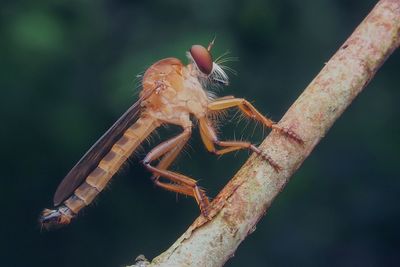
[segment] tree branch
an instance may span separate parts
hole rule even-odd
[[[221,266],[232,256],[239,245],[247,236],[253,232],[257,223],[264,215],[274,199],[282,190],[292,175],[296,171],[336,120],[373,77],[385,60],[400,44],[400,0],[381,0],[329,61],[291,107],[279,123],[280,126],[290,129],[297,133],[305,142],[301,145],[274,131],[262,143],[261,148],[284,169],[278,174],[267,162],[256,156],[252,155],[230,182],[225,187],[213,201],[212,221],[199,217],[177,241],[166,251],[157,257],[150,263],[143,261],[138,261],[136,266]]]

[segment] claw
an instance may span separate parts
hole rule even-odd
[[[204,217],[210,220],[211,219],[210,215],[209,210],[210,205],[209,200],[204,191],[202,190],[200,190],[200,191],[202,198],[200,206],[201,212]]]
[[[204,217],[208,220],[210,221],[212,218],[209,211],[209,210],[208,206],[207,208],[201,210],[201,213],[203,216]]]
[[[277,124],[273,124],[275,125],[272,125],[272,128],[278,131],[285,136],[290,138],[295,141],[301,145],[305,144],[304,143],[304,142],[294,131],[289,128],[283,128],[277,125]]]
[[[262,152],[260,155],[264,160],[268,161],[269,164],[273,167],[276,172],[280,172],[282,169],[273,159],[266,154]]]

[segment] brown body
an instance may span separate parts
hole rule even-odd
[[[158,126],[154,120],[149,117],[142,117],[137,122],[127,129],[121,138],[113,145],[111,149],[99,163],[97,167],[89,174],[85,180],[73,193],[70,197],[65,200],[63,204],[69,211],[65,210],[67,215],[74,217],[81,209],[90,204],[93,200],[106,186],[109,181],[113,176],[121,167],[124,162],[128,159],[133,152],[148,135]]]
[[[162,143],[150,151],[144,159],[143,163],[147,169],[153,173],[152,179],[155,184],[168,190],[191,196],[195,198],[204,216],[208,216],[208,209],[209,203],[204,191],[198,187],[195,180],[184,175],[166,170],[180,152],[191,135],[192,127],[191,114],[199,121],[201,137],[206,147],[210,152],[220,155],[240,149],[249,149],[264,157],[272,166],[275,170],[279,171],[279,165],[249,142],[239,141],[219,141],[210,119],[210,113],[228,108],[237,107],[246,115],[261,122],[265,125],[278,130],[297,141],[302,142],[293,132],[280,128],[271,121],[263,116],[246,100],[232,97],[227,97],[215,100],[209,97],[206,90],[202,84],[202,79],[206,78],[194,62],[185,66],[177,58],[168,58],[159,61],[152,65],[145,73],[143,79],[143,87],[137,107],[139,111],[137,120],[129,117],[134,113],[129,113],[123,120],[127,126],[121,127],[117,123],[92,148],[71,171],[62,182],[56,192],[54,199],[56,209],[43,211],[41,221],[45,227],[50,227],[68,224],[72,218],[76,216],[81,209],[90,204],[93,200],[104,188],[112,177],[145,139],[159,126],[165,124],[174,124],[182,127],[182,133],[173,138]],[[151,165],[152,161],[160,159],[156,167]],[[226,75],[222,72],[218,79],[227,79]],[[108,144],[103,149],[101,144]],[[222,147],[217,150],[216,146]]]

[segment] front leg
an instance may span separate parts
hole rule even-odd
[[[210,103],[207,108],[211,111],[218,111],[234,107],[238,107],[243,113],[245,115],[260,122],[267,127],[278,131],[284,135],[294,140],[300,144],[303,144],[303,140],[294,132],[292,130],[280,127],[276,123],[262,115],[251,103],[246,100],[242,98],[230,98],[226,99],[222,98]]]

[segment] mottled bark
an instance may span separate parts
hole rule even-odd
[[[385,60],[400,44],[400,0],[381,0],[328,62],[317,76],[309,85],[287,112],[279,124],[294,131],[304,140],[304,144],[300,145],[292,140],[274,131],[262,143],[261,148],[284,169],[278,174],[267,162],[253,155],[219,194],[213,202],[215,209],[212,220],[208,221],[200,216],[179,239],[166,251],[157,257],[150,263],[143,261],[138,261],[137,266],[143,265],[158,266],[221,266],[232,256],[239,245],[255,228],[258,221],[262,218],[274,199],[284,187],[292,175],[296,171],[337,119],[373,77]]]

